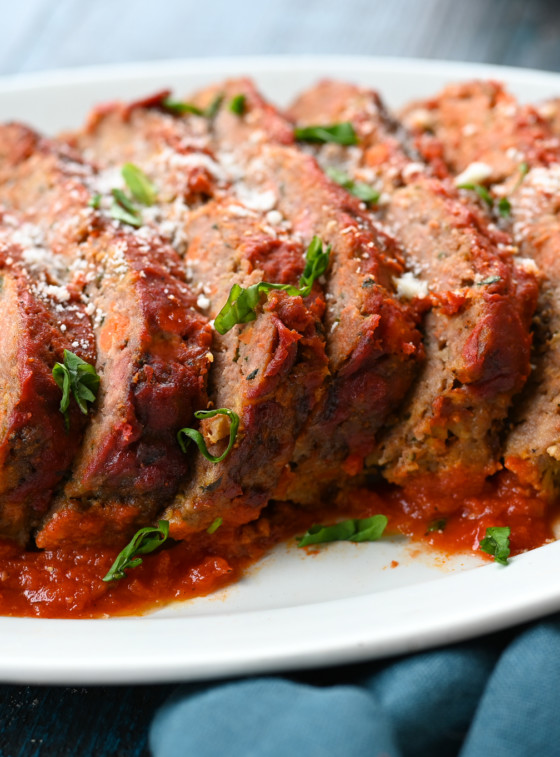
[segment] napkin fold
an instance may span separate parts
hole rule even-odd
[[[150,747],[154,757],[283,757],[294,754],[310,757],[494,757],[558,757],[560,753],[560,614],[519,629],[448,647],[385,661],[285,677],[261,677],[208,684],[181,686],[156,715],[150,729]]]

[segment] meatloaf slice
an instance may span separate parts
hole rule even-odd
[[[406,252],[406,261],[412,272],[398,280],[399,289],[412,295],[431,292],[432,308],[424,323],[426,361],[399,417],[384,438],[374,458],[388,480],[407,486],[436,486],[461,492],[479,490],[487,476],[499,468],[500,449],[499,438],[513,395],[520,391],[529,373],[530,321],[538,290],[532,273],[513,265],[511,240],[507,234],[491,230],[479,211],[460,198],[452,186],[434,177],[429,167],[419,162],[404,130],[388,114],[376,92],[340,82],[324,81],[302,94],[289,109],[296,124],[351,122],[359,138],[359,146],[323,145],[314,150],[324,170],[342,172],[353,191],[359,181],[378,190],[379,199],[370,212],[387,226]]]
[[[534,371],[512,417],[512,429],[505,444],[505,465],[542,494],[553,497],[560,491],[560,417],[557,399],[560,393],[558,369],[560,362],[560,307],[556,299],[560,281],[560,228],[558,220],[559,208],[557,199],[560,171],[560,143],[543,116],[532,106],[519,104],[501,85],[491,82],[473,82],[449,88],[425,104],[432,120],[431,130],[443,144],[442,151],[454,172],[465,171],[473,162],[487,167],[487,179],[495,200],[506,197],[508,211],[499,223],[510,226],[521,256],[521,264],[530,269],[540,268],[542,279],[535,321]],[[406,109],[410,119],[416,105]],[[466,133],[468,140],[458,138]]]
[[[68,410],[67,427],[60,407],[62,394],[53,377],[52,371],[56,362],[63,362],[66,348],[90,364],[95,361],[95,350],[92,332],[82,304],[75,293],[46,277],[52,269],[48,250],[37,247],[37,233],[29,235],[30,229],[12,214],[4,214],[0,221],[0,305],[3,333],[0,343],[0,368],[3,390],[0,406],[0,538],[10,538],[26,545],[32,528],[37,526],[50,503],[53,491],[69,467],[81,440],[86,418],[72,400]]]
[[[88,201],[97,191],[95,170],[58,141],[41,139],[37,151],[12,169],[12,175],[26,184],[25,192],[0,185],[0,196],[6,203],[21,204],[25,219],[38,225],[47,240],[55,241],[66,260],[92,320],[97,346],[96,370],[101,379],[96,412],[88,428],[71,475],[36,541],[40,547],[54,546],[67,540],[76,543],[119,541],[138,526],[150,522],[154,513],[172,498],[189,468],[188,458],[181,453],[175,436],[179,428],[193,422],[193,411],[206,405],[206,375],[210,359],[211,330],[205,317],[196,308],[196,297],[186,283],[183,267],[175,251],[150,228],[133,229],[108,217],[108,211],[87,206]]]
[[[278,290],[269,292],[253,321],[233,328],[223,335],[215,331],[213,345],[214,362],[210,374],[209,389],[210,407],[232,409],[241,419],[235,445],[224,461],[212,463],[199,454],[194,475],[164,516],[171,521],[171,533],[177,537],[209,525],[219,516],[227,527],[254,519],[276,490],[281,479],[288,474],[296,440],[323,395],[328,373],[321,319],[324,309],[324,299],[320,286],[316,285],[306,298]],[[203,285],[210,317],[215,318],[227,300],[232,284],[248,287],[262,281],[278,284],[297,285],[304,268],[304,247],[287,233],[269,227],[260,215],[228,197],[209,203],[191,214],[183,231],[188,242],[186,260],[193,283]],[[230,425],[222,415],[203,421],[202,428],[212,454],[218,456],[225,450]]]
[[[325,281],[326,307],[324,321],[331,378],[325,397],[298,438],[291,466],[293,475],[291,481],[286,479],[278,495],[303,503],[316,503],[329,496],[343,483],[345,475],[354,475],[362,471],[364,459],[374,450],[377,432],[409,388],[422,352],[415,310],[395,296],[393,279],[402,275],[403,267],[399,249],[392,238],[380,229],[364,211],[359,202],[325,176],[314,158],[288,143],[294,139],[292,126],[268,105],[247,80],[225,82],[218,89],[224,94],[224,104],[213,121],[213,148],[219,161],[228,171],[235,194],[250,207],[259,208],[277,222],[289,224],[292,231],[308,244],[315,235],[332,248],[331,263]],[[240,95],[244,96],[242,114],[234,113],[225,105]],[[197,96],[197,102],[204,103],[214,96],[215,91]]]

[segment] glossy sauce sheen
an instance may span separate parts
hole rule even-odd
[[[238,580],[246,568],[260,558],[277,543],[301,533],[315,522],[331,523],[341,519],[340,510],[305,512],[283,503],[276,503],[265,510],[257,522],[235,529],[220,528],[213,534],[197,534],[196,540],[167,544],[158,551],[143,557],[143,565],[128,571],[127,578],[111,583],[101,581],[118,553],[116,548],[84,547],[79,552],[57,551],[30,552],[8,543],[0,544],[0,615],[50,618],[90,618],[144,613],[164,606],[170,602],[203,596]],[[346,517],[367,517],[380,512],[388,516],[389,522],[386,533],[403,533],[423,547],[432,546],[448,554],[476,550],[483,558],[493,559],[477,550],[488,526],[510,526],[512,555],[537,547],[553,539],[552,520],[556,509],[520,485],[512,474],[504,473],[488,482],[481,495],[456,501],[426,487],[410,492],[384,485],[383,490],[357,490],[344,507]],[[429,531],[430,526],[445,518],[444,530]],[[360,544],[355,549],[376,549],[376,544]],[[329,549],[328,545],[312,548]]]

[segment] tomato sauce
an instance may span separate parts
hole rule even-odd
[[[221,527],[213,534],[198,534],[183,542],[169,542],[156,552],[143,557],[143,564],[127,571],[127,578],[106,584],[102,580],[118,554],[119,548],[82,547],[77,551],[60,550],[27,551],[7,542],[0,544],[0,614],[49,618],[90,618],[145,613],[175,601],[206,595],[238,580],[246,569],[279,542],[302,533],[314,523],[332,523],[344,517],[367,517],[381,512],[389,518],[387,533],[402,533],[417,542],[449,554],[474,550],[488,560],[493,559],[477,549],[489,526],[510,526],[510,543],[512,555],[537,547],[554,539],[552,523],[557,509],[521,485],[511,473],[502,473],[488,481],[480,495],[454,500],[436,488],[420,487],[409,491],[385,485],[372,489],[359,489],[335,508],[301,510],[287,503],[275,503],[264,510],[258,521],[238,528]]]

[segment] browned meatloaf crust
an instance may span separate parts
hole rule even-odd
[[[434,177],[429,167],[419,161],[404,130],[389,117],[377,93],[339,82],[325,81],[302,94],[289,109],[296,124],[351,122],[360,138],[358,146],[323,145],[314,150],[323,168],[340,170],[352,180],[365,182],[379,191],[380,201],[373,204],[371,213],[387,226],[406,252],[408,266],[415,272],[415,279],[402,279],[400,285],[427,294],[429,289],[432,308],[425,318],[424,334],[427,359],[406,402],[406,406],[384,438],[375,456],[388,480],[404,485],[445,486],[448,491],[479,491],[486,477],[500,468],[500,433],[513,396],[521,390],[529,372],[530,336],[529,327],[536,300],[537,283],[532,273],[513,264],[511,238],[506,234],[491,228],[476,207],[460,197],[452,185]]]
[[[439,142],[440,151],[454,173],[465,171],[475,161],[488,167],[486,181],[497,199],[507,196],[511,211],[499,222],[511,228],[523,264],[529,268],[538,266],[542,277],[535,326],[534,370],[512,420],[512,429],[506,441],[505,464],[525,482],[533,484],[536,489],[550,495],[557,494],[560,484],[560,416],[558,398],[560,391],[559,367],[560,363],[560,311],[557,294],[560,283],[560,226],[558,220],[558,194],[560,170],[560,143],[547,122],[534,106],[520,104],[500,85],[494,82],[472,82],[449,87],[427,102],[413,104],[406,109],[406,121],[414,125],[418,133],[429,131],[431,136],[420,138]],[[424,110],[427,114],[424,127],[417,115]]]
[[[95,190],[95,171],[63,144],[34,136],[35,150],[24,153],[18,165],[1,166],[0,203],[20,211],[24,219],[38,228],[51,248],[65,259],[91,319],[97,347],[96,370],[102,380],[94,414],[68,480],[53,505],[53,510],[37,539],[38,546],[51,546],[69,539],[72,543],[119,540],[139,526],[150,522],[157,510],[174,494],[188,469],[188,457],[182,454],[175,439],[178,429],[192,422],[194,410],[206,406],[205,382],[210,358],[211,331],[206,317],[196,310],[196,297],[186,283],[183,269],[175,252],[153,232],[134,232],[87,205]]]

